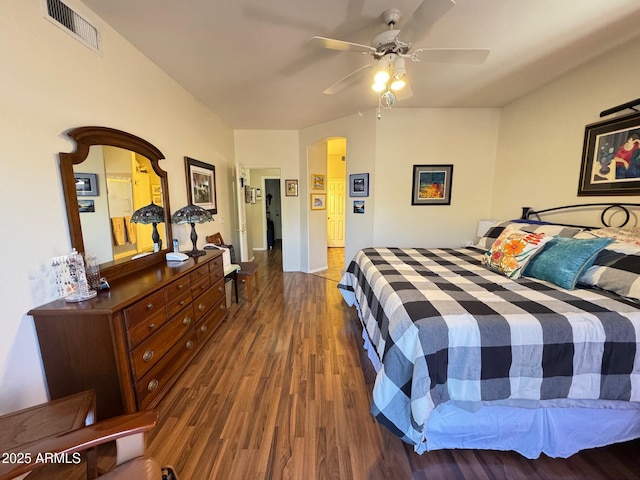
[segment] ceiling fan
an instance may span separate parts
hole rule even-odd
[[[319,36],[312,37],[309,44],[332,50],[355,52],[373,56],[374,62],[361,67],[336,82],[324,90],[324,94],[335,94],[361,78],[362,73],[371,68],[375,68],[373,89],[379,93],[379,108],[391,108],[401,91],[406,92],[401,97],[408,98],[412,93],[407,83],[405,60],[409,59],[414,62],[422,61],[443,63],[482,64],[489,54],[489,49],[431,48],[413,48],[409,40],[422,35],[456,3],[452,0],[424,0],[400,28],[395,28],[401,17],[401,10],[393,8],[384,11],[381,17],[388,29],[375,36],[370,45],[361,44]]]

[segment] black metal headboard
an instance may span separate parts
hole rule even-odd
[[[520,218],[524,220],[529,220],[534,219],[542,221],[541,215],[547,214],[551,212],[559,212],[573,209],[592,210],[596,210],[601,209],[600,219],[601,225],[597,226],[577,225],[562,223],[564,225],[585,228],[600,228],[603,226],[608,227],[612,226],[621,227],[627,225],[631,217],[633,208],[640,208],[640,203],[590,203],[586,204],[580,204],[561,206],[540,210],[536,210],[531,207],[522,207],[522,213]],[[608,222],[614,213],[625,215],[623,220],[615,223],[617,225],[612,225]]]

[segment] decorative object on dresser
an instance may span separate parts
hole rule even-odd
[[[135,211],[131,217],[131,223],[152,224],[153,228],[152,235],[152,239],[154,247],[154,252],[159,252],[162,248],[162,239],[161,239],[157,229],[157,224],[165,222],[164,209],[152,202],[152,203]]]
[[[180,263],[160,261],[150,267],[130,274],[113,281],[109,292],[99,292],[96,298],[78,304],[67,303],[62,298],[27,312],[34,318],[50,399],[56,399],[91,388],[96,392],[98,418],[103,419],[154,407],[180,376],[198,350],[202,348],[215,330],[227,316],[222,251],[208,249],[205,254]]]
[[[195,228],[195,223],[203,223],[213,221],[212,215],[206,210],[196,205],[190,204],[180,209],[172,215],[172,223],[179,224],[183,224],[187,223],[191,225],[191,231],[190,238],[192,242],[192,250],[185,253],[188,255],[194,257],[200,256],[205,254],[205,250],[197,250],[197,234]]]

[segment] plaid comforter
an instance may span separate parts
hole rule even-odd
[[[442,403],[451,402],[473,409],[489,402],[517,406],[579,406],[587,400],[593,408],[598,399],[640,403],[640,308],[635,304],[586,287],[568,291],[546,282],[525,278],[513,280],[485,268],[480,262],[483,251],[475,249],[422,249],[368,248],[358,252],[338,285],[346,300],[355,298],[363,325],[382,365],[374,386],[372,412],[377,419],[421,453],[426,450],[425,425],[432,410]]]

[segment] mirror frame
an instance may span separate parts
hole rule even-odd
[[[160,178],[162,189],[163,206],[165,213],[166,248],[158,252],[147,255],[134,260],[129,259],[115,260],[100,265],[101,275],[111,281],[142,269],[163,260],[173,242],[170,211],[167,173],[159,167],[159,160],[166,158],[155,146],[143,139],[129,133],[107,127],[91,126],[70,129],[66,134],[76,142],[76,149],[71,153],[59,152],[60,170],[70,236],[71,246],[81,253],[85,253],[75,182],[73,166],[83,162],[87,157],[91,146],[98,145],[107,145],[132,151],[141,155],[150,160],[153,170]]]

